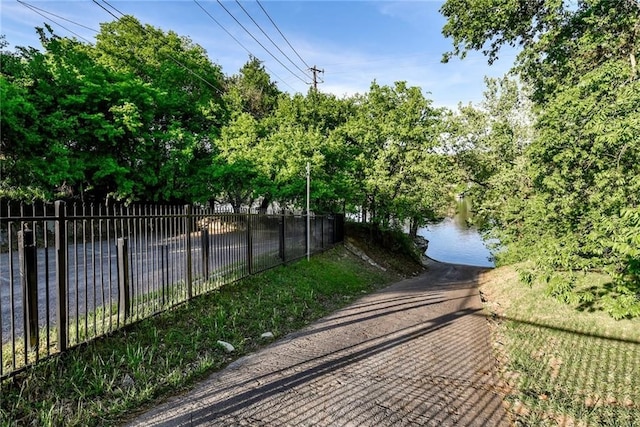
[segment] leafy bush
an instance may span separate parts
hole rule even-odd
[[[576,279],[575,275],[571,274],[570,275],[564,274],[553,274],[549,279],[546,291],[547,294],[560,301],[570,304],[575,304],[581,301],[578,295],[575,291]]]
[[[615,286],[614,291],[603,299],[603,307],[611,316],[617,319],[636,317],[640,316],[640,208],[629,209],[623,210],[618,221],[612,224],[610,228],[612,235],[611,248],[617,262],[610,267]]]
[[[533,272],[529,270],[519,270],[518,273],[520,282],[521,282],[529,287],[531,287],[533,283],[535,277]]]
[[[631,318],[640,316],[640,300],[636,295],[627,293],[623,289],[623,292],[618,294],[609,294],[603,297],[602,303],[605,311],[615,319],[618,320],[625,318]]]

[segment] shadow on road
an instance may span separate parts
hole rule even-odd
[[[257,353],[243,358],[211,377],[187,395],[175,398],[138,419],[131,425],[287,425],[352,425],[365,426],[412,425],[510,425],[494,375],[494,361],[489,344],[488,330],[476,286],[480,269],[440,265],[423,276],[403,281],[375,294],[368,296],[299,332],[293,334]]]

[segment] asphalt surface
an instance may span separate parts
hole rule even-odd
[[[477,288],[477,278],[483,269],[432,262],[426,274],[396,283],[318,321],[302,330],[287,336],[256,353],[243,357],[201,383],[188,394],[174,397],[131,422],[131,426],[461,426],[511,426],[500,394],[490,345],[488,324],[481,311],[482,307]]]
[[[118,274],[116,240],[107,240],[69,245],[67,253],[68,302],[69,316],[71,320],[89,316],[98,308],[118,303]],[[168,240],[155,236],[130,242],[129,253],[132,291],[139,295],[157,292],[164,286],[170,287],[186,277],[186,260],[184,244],[181,234]],[[23,290],[17,250],[10,253],[0,253],[0,337],[3,345],[15,338],[19,339],[24,336]],[[56,309],[57,299],[55,245],[37,250],[37,281],[39,326],[49,328],[57,324]],[[210,236],[210,249],[209,270],[211,274],[225,270],[239,262],[245,262],[247,252],[246,231]],[[253,257],[278,253],[278,233],[261,233],[260,238],[254,235]],[[203,272],[202,251],[199,232],[193,234],[192,259],[193,270],[197,274]],[[296,249],[304,255],[304,243],[288,238],[286,247]],[[164,261],[158,259],[162,256],[161,247],[165,247]],[[163,266],[165,262],[173,266],[169,269]]]

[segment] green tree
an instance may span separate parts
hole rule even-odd
[[[136,138],[138,130],[147,120],[154,93],[139,81],[96,65],[91,55],[91,47],[76,41],[47,34],[44,29],[38,29],[43,43],[44,53],[31,49],[21,49],[20,66],[3,69],[3,87],[12,106],[20,106],[22,111],[15,110],[3,117],[3,134],[6,157],[14,160],[12,170],[6,178],[20,185],[32,185],[42,188],[48,198],[56,191],[67,197],[74,194],[84,197],[85,191],[103,199],[107,194],[127,199],[134,194],[135,183],[131,172],[135,165],[138,147]]]
[[[621,236],[634,229],[633,222],[623,220],[624,214],[637,208],[640,194],[638,185],[640,145],[638,134],[640,123],[640,83],[637,60],[640,43],[640,4],[634,0],[588,0],[570,4],[555,0],[540,0],[532,2],[513,2],[497,0],[469,4],[458,0],[448,0],[441,10],[448,20],[442,32],[453,38],[454,50],[445,56],[464,53],[471,49],[484,49],[492,61],[504,44],[518,44],[523,48],[517,59],[516,69],[524,81],[531,86],[535,105],[537,134],[527,151],[527,175],[531,179],[533,191],[524,208],[528,210],[519,231],[523,248],[531,241],[528,251],[543,266],[553,269],[605,269],[619,275],[638,263],[632,252],[621,249],[611,231],[622,226]],[[640,289],[639,281],[627,280],[634,275],[626,274],[626,289],[632,293]]]
[[[354,118],[347,123],[346,132],[347,141],[357,144],[358,150],[352,173],[352,182],[359,184],[358,204],[370,215],[371,221],[386,227],[401,225],[410,220],[412,232],[417,232],[418,226],[438,213],[447,199],[447,189],[437,172],[442,163],[438,161],[442,156],[435,150],[437,146],[441,111],[434,108],[418,87],[408,87],[405,82],[397,82],[393,87],[381,86],[374,82],[368,93],[355,102],[358,106]]]
[[[348,120],[353,108],[350,100],[311,91],[305,96],[299,93],[293,96],[280,95],[276,107],[269,115],[259,118],[247,111],[235,111],[228,125],[224,127],[217,147],[220,153],[218,164],[224,164],[226,173],[232,175],[246,174],[247,178],[243,184],[233,184],[235,196],[230,197],[231,193],[223,188],[219,189],[225,201],[238,200],[237,194],[245,194],[245,204],[260,200],[260,209],[266,209],[270,203],[275,202],[282,207],[299,207],[305,204],[306,162],[310,163],[313,183],[311,189],[312,208],[317,212],[335,211],[341,209],[349,198],[351,182],[348,180],[351,154],[338,129]],[[234,171],[236,164],[245,172]],[[228,182],[223,178],[219,183]]]
[[[236,112],[231,120],[222,130],[222,135],[216,142],[216,149],[218,154],[213,160],[211,166],[211,191],[214,199],[218,202],[231,204],[237,213],[243,205],[251,206],[255,199],[271,191],[269,187],[272,182],[264,177],[268,173],[265,166],[274,160],[263,156],[261,148],[264,137],[264,130],[260,122],[250,114],[245,112]]]
[[[212,188],[216,201],[223,203],[230,203],[235,211],[239,211],[242,205],[252,205],[256,199],[261,198],[261,207],[265,212],[271,200],[274,187],[273,178],[270,174],[268,165],[275,160],[267,155],[262,148],[266,131],[263,121],[272,114],[276,107],[281,94],[262,64],[256,57],[250,57],[249,61],[240,69],[239,73],[227,79],[225,99],[229,110],[229,121],[222,129],[221,138],[215,143],[219,153],[211,163],[213,182]]]
[[[354,109],[352,99],[340,99],[332,95],[310,90],[305,97],[299,93],[291,97],[282,97],[272,117],[265,121],[269,136],[264,147],[264,156],[275,160],[269,175],[277,185],[273,193],[273,198],[285,204],[302,205],[304,201],[306,174],[306,163],[310,162],[312,179],[311,196],[313,209],[317,212],[333,212],[340,211],[351,197],[352,189],[349,177],[353,156],[352,146],[345,142],[342,128],[347,122]]]
[[[273,112],[277,105],[278,98],[281,94],[275,82],[271,81],[270,75],[266,71],[261,61],[251,55],[249,61],[240,69],[239,74],[233,76],[227,79],[226,87],[227,85],[226,97],[233,111],[240,112],[246,112],[250,114],[255,118],[259,120],[269,115]]]
[[[223,76],[219,67],[209,60],[204,49],[171,31],[166,32],[149,25],[143,25],[130,15],[119,20],[101,25],[101,31],[96,37],[95,55],[96,61],[112,70],[129,75],[149,85],[160,94],[154,99],[152,123],[144,129],[145,134],[138,142],[140,149],[137,168],[143,185],[139,196],[149,200],[187,201],[194,200],[207,200],[209,188],[207,172],[215,155],[214,142],[220,135],[221,129],[229,118],[223,98]]]
[[[534,138],[532,105],[523,89],[519,87],[518,82],[505,76],[500,79],[484,78],[487,88],[484,94],[484,100],[479,106],[467,105],[459,105],[458,110],[447,116],[445,130],[441,135],[445,152],[452,154],[455,161],[464,193],[473,199],[474,214],[479,217],[480,222],[492,227],[502,240],[506,242],[510,239],[503,232],[509,223],[513,230],[517,229],[516,224],[522,224],[523,202],[531,192],[531,180],[527,174],[528,161],[525,153]]]
[[[209,196],[210,165],[215,154],[213,141],[219,136],[221,125],[228,119],[221,93],[222,73],[208,59],[203,49],[171,32],[167,34],[128,17],[103,25],[95,47],[72,40],[55,36],[50,28],[39,29],[44,52],[31,48],[20,48],[16,54],[3,53],[2,70],[2,89],[11,107],[3,117],[3,185],[35,186],[42,189],[48,199],[57,192],[64,196],[90,197],[101,200],[107,197],[130,200],[187,201],[207,200]]]

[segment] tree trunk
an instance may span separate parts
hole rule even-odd
[[[419,223],[418,219],[414,218],[410,218],[410,227],[409,236],[414,240],[417,236],[417,232],[419,227]]]
[[[259,207],[259,213],[262,214],[266,214],[270,203],[270,197],[266,196],[264,196]]]

